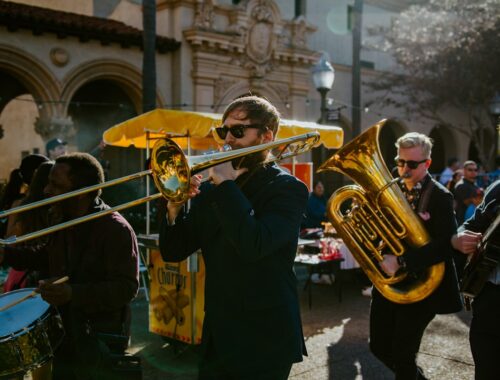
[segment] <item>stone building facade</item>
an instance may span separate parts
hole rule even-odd
[[[17,166],[22,156],[30,152],[44,152],[44,143],[53,137],[59,137],[69,142],[69,150],[91,151],[99,142],[103,131],[115,124],[141,113],[142,79],[142,8],[139,0],[81,0],[77,2],[60,0],[15,0],[0,2],[0,83],[0,120],[4,133],[0,143],[0,179],[6,179],[10,171]],[[344,128],[348,139],[350,127],[352,35],[348,23],[350,1],[331,1],[250,0],[157,0],[157,57],[157,107],[220,113],[233,98],[249,93],[265,96],[277,107],[285,118],[314,121],[320,117],[320,99],[311,79],[311,69],[323,51],[329,52],[336,73],[334,87],[329,95],[334,101],[332,107],[343,107],[339,119],[330,122]],[[405,120],[398,109],[370,107],[362,116],[362,130],[383,118],[390,118],[381,143],[384,155],[391,156],[394,138],[412,129],[432,135],[437,143],[435,160],[437,170],[443,166],[448,157],[468,158],[469,141],[454,130],[444,130],[427,120]],[[116,177],[142,169],[145,156],[134,149],[106,147],[105,156],[111,163],[110,176]],[[363,20],[366,27],[377,23],[389,23],[392,16],[403,8],[404,2],[385,0],[366,0]],[[364,81],[376,77],[378,71],[390,69],[391,58],[363,48],[361,58],[367,65],[361,70]],[[372,95],[365,86],[362,91],[363,103],[367,103]],[[460,114],[450,110],[450,117],[460,121]],[[311,160],[311,155],[304,155],[299,160]]]

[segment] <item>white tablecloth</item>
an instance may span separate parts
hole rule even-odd
[[[354,258],[349,250],[343,242],[339,244],[339,250],[342,255],[344,259],[344,260],[341,264],[341,268],[342,270],[358,268],[360,267],[358,263]]]

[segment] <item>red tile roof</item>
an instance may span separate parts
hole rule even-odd
[[[71,36],[78,37],[82,43],[91,40],[99,40],[104,45],[118,43],[123,47],[136,46],[143,47],[143,35],[142,31],[118,21],[66,12],[5,1],[0,1],[0,25],[5,25],[10,32],[20,29],[26,29],[31,30],[35,36],[45,33],[55,33],[59,39]],[[181,44],[177,40],[170,38],[157,36],[156,45],[158,52],[163,53],[177,50]]]

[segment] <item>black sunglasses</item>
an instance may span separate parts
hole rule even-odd
[[[220,127],[215,128],[215,130],[219,138],[223,140],[226,138],[228,132],[230,132],[235,138],[239,139],[243,137],[245,129],[251,128],[255,128],[263,130],[265,130],[268,128],[261,125],[255,124],[246,125],[242,124],[238,124],[231,127],[228,127],[224,125]]]
[[[427,161],[427,159],[425,159],[420,161],[408,160],[400,159],[396,157],[395,160],[396,165],[399,167],[403,167],[406,165],[405,164],[411,169],[415,169],[421,164]]]

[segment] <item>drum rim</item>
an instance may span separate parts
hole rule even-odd
[[[21,328],[6,335],[0,335],[0,344],[10,339],[19,337],[23,335],[32,330],[32,328],[47,319],[48,315],[53,314],[54,307],[47,303],[47,308],[38,318],[34,320],[27,326]],[[23,288],[19,289],[6,293],[0,294],[0,298],[8,294],[21,293],[25,293],[29,294],[37,288]]]

